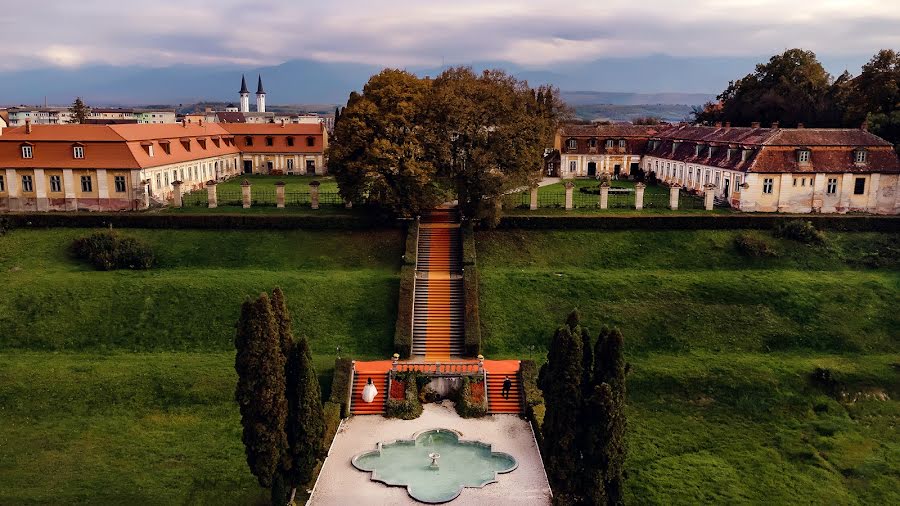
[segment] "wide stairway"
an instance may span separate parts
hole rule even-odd
[[[519,365],[518,361],[499,361],[487,369],[487,383],[488,409],[491,414],[502,414],[506,413],[517,414],[522,412],[521,387],[518,373]],[[511,382],[511,388],[508,397],[503,396],[502,389],[504,381],[508,377]]]
[[[424,358],[429,361],[439,361],[462,356],[464,349],[464,299],[462,273],[460,228],[457,210],[437,209],[422,218],[419,227],[414,303],[413,330],[413,355]]]

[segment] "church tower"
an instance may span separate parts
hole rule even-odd
[[[240,112],[249,112],[249,91],[246,84],[245,78],[242,74],[242,82],[240,92]]]
[[[261,79],[261,74],[258,79],[258,88],[256,92],[257,108],[257,112],[265,112],[265,93]]]

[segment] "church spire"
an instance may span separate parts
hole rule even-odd
[[[261,78],[261,75],[259,75],[258,80],[258,88],[256,92],[257,95],[260,95],[265,94]]]
[[[241,94],[249,94],[244,75],[242,75],[242,81],[241,88],[239,92]]]

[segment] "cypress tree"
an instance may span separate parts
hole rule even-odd
[[[300,336],[295,345],[290,360],[290,377],[294,386],[289,401],[291,407],[288,423],[288,434],[290,467],[286,478],[293,490],[310,482],[315,467],[323,452],[323,443],[325,428],[323,407],[320,387],[307,340],[304,336]]]
[[[279,470],[287,445],[285,429],[288,409],[286,397],[285,361],[281,351],[278,332],[271,304],[266,294],[261,294],[257,300],[245,302],[242,307],[235,338],[236,355],[235,368],[238,375],[235,397],[239,407],[243,429],[242,439],[245,446],[246,459],[251,472],[256,476],[261,487],[272,486],[274,476]]]
[[[543,392],[546,408],[542,431],[544,435],[544,453],[547,463],[547,471],[551,484],[556,492],[557,501],[563,503],[570,502],[577,492],[580,463],[579,436],[577,424],[572,422],[581,408],[582,354],[580,337],[574,335],[568,326],[562,326],[556,332],[548,352],[548,362],[542,367],[539,387]]]
[[[286,306],[286,300],[283,291],[277,286],[273,291],[271,303],[276,323],[281,351],[286,361],[291,355],[293,348],[292,321],[288,310]]]
[[[593,387],[605,381],[604,364],[604,355],[607,344],[609,338],[610,330],[607,326],[603,326],[601,329],[594,347],[594,353],[593,376],[591,384],[591,391],[593,391]]]

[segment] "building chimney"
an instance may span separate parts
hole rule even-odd
[[[804,129],[805,127],[804,123],[800,122],[797,125],[797,129]]]
[[[182,119],[182,126],[186,128],[188,119]]]
[[[284,128],[285,126],[285,120],[283,117],[281,120],[281,128]]]
[[[773,123],[772,121],[771,128],[774,129],[778,129],[779,127],[779,123],[778,121],[774,121]]]
[[[25,133],[27,134],[31,134],[32,130],[31,121],[30,119],[26,119],[25,122]]]
[[[201,117],[198,122],[201,127],[203,126],[203,120]]]
[[[752,122],[751,124],[751,128],[760,128],[761,124],[760,122]]]
[[[729,121],[727,122],[725,122],[725,128],[731,128],[731,122]]]
[[[859,128],[863,131],[868,131],[868,124],[867,120],[864,120]]]

